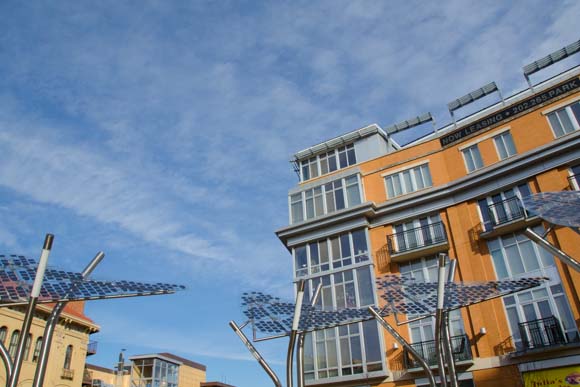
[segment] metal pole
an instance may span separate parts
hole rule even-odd
[[[297,366],[297,387],[304,387],[304,350],[305,332],[298,333],[298,347],[296,356]],[[318,299],[322,286],[322,282],[319,282],[317,286],[311,299],[311,306],[314,307]]]
[[[546,250],[552,254],[556,256],[566,264],[570,266],[575,270],[580,272],[580,262],[579,262],[556,247],[544,238],[535,232],[530,228],[526,228],[523,233],[530,239],[537,243]]]
[[[13,373],[7,378],[8,382],[7,387],[16,387],[18,383],[19,374],[22,366],[24,351],[33,318],[35,308],[41,289],[47,264],[54,238],[53,234],[46,234],[42,251],[40,257],[33,286],[29,297],[29,301],[23,322],[13,366]]]
[[[305,281],[301,280],[298,284],[298,288],[297,293],[294,315],[287,353],[286,370],[287,387],[293,387],[293,359],[297,333],[299,325],[302,304],[304,295]]]
[[[38,361],[32,386],[35,387],[42,387],[44,383],[45,374],[52,342],[54,331],[58,323],[59,317],[67,303],[67,301],[58,301],[54,307],[46,323]],[[81,281],[87,278],[104,257],[104,253],[101,251],[93,258],[81,273]],[[78,285],[77,283],[71,285],[65,298],[71,297]]]
[[[449,383],[451,387],[458,387],[458,383],[455,366],[455,361],[452,347],[450,330],[449,321],[449,311],[443,311],[443,333],[444,337],[443,342],[443,348],[448,368],[449,379]],[[457,264],[457,260],[455,259],[450,261],[448,276],[447,282],[452,284],[455,273]]]
[[[2,342],[0,342],[0,355],[2,358],[5,369],[5,375],[7,375],[7,381],[9,380],[8,377],[10,375],[13,373],[13,363],[8,351]]]
[[[278,377],[275,373],[245,335],[233,320],[229,322],[230,326],[239,337],[244,344],[250,352],[259,363],[265,371],[270,377],[276,387],[283,387]]]
[[[380,314],[371,307],[369,307],[368,310],[375,318],[393,337],[397,341],[418,361],[425,372],[429,380],[430,387],[436,387],[436,383],[435,378],[432,371],[426,361],[390,324],[386,322]]]
[[[435,318],[435,348],[439,371],[441,387],[445,387],[447,386],[444,360],[441,349],[442,344],[441,339],[443,327],[442,321],[443,317],[445,277],[445,254],[439,254],[438,265],[438,277],[437,300],[437,306]]]

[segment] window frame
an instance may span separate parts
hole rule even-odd
[[[549,125],[555,138],[557,139],[565,136],[576,131],[580,130],[580,101],[574,101],[567,105],[550,111],[545,114]],[[563,123],[561,118],[560,113],[565,113],[566,117],[570,122],[572,126],[572,130],[568,132]],[[554,124],[554,120],[551,118],[555,118],[557,123],[562,131],[562,134],[558,134]],[[577,112],[573,111],[577,108]]]
[[[433,185],[433,181],[428,161],[391,173],[385,174],[384,173],[383,178],[387,200],[392,199],[415,192],[432,187]],[[411,190],[408,189],[407,185],[410,181]],[[397,185],[400,190],[400,194],[397,194]],[[409,182],[405,181],[406,176],[408,176]],[[391,196],[390,191],[394,194]],[[395,182],[399,182],[396,186]],[[388,184],[391,180],[391,185]],[[392,189],[388,188],[391,186]]]
[[[300,168],[300,181],[303,182],[334,172],[334,171],[347,168],[357,163],[356,150],[354,142],[349,144],[341,146],[326,152],[300,160],[299,164]],[[344,162],[340,161],[343,156]]]
[[[466,166],[467,173],[471,173],[483,168],[485,165],[483,159],[479,150],[478,143],[472,145],[461,150],[463,157],[465,168]]]
[[[506,130],[496,135],[492,138],[499,160],[501,161],[512,157],[518,153],[512,136],[510,130]],[[506,138],[510,138],[509,139],[513,148],[514,153],[510,155],[509,148],[506,144]],[[500,142],[507,156],[503,157],[500,151]]]

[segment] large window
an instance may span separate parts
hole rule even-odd
[[[443,224],[439,215],[435,215],[427,216],[402,223],[393,226],[394,231],[394,235],[388,237],[389,250],[391,254],[395,253],[400,253],[441,243],[446,241],[446,234]]]
[[[519,219],[524,218],[526,215],[520,199],[531,194],[528,184],[525,183],[479,200],[478,201],[484,231],[490,231],[495,227]]]
[[[540,337],[544,328],[538,321],[545,319],[556,318],[568,340],[577,340],[577,329],[567,300],[562,287],[560,278],[552,256],[527,238],[523,233],[512,233],[488,241],[488,246],[493,262],[496,274],[499,279],[539,276],[548,277],[550,281],[537,288],[503,298],[512,335],[516,348],[521,349],[525,340],[529,341],[530,337],[522,338],[521,333],[526,332],[526,328],[521,328],[520,324],[535,322],[536,336]],[[536,228],[536,232],[543,233],[543,228],[540,226]]]
[[[462,151],[466,166],[467,172],[469,173],[479,169],[483,167],[483,161],[477,144],[469,147],[463,150]]]
[[[374,320],[335,328],[327,329],[308,334],[305,341],[305,380],[322,379],[368,373],[383,370],[383,364],[381,343],[377,324]],[[313,278],[307,281],[309,293],[322,282],[321,292],[316,307],[326,310],[334,310],[346,308],[359,308],[375,304],[372,274],[370,264],[359,268],[345,270]]]
[[[308,159],[300,161],[301,181],[305,181],[334,171],[340,169],[356,164],[356,158],[354,144],[350,144]]]
[[[360,185],[358,176],[354,175],[344,178],[335,180],[320,186],[308,189],[296,194],[290,195],[290,203],[291,223],[296,223],[307,219],[311,219],[324,214],[330,213],[362,203]]]
[[[133,364],[131,378],[131,386],[154,386],[177,387],[178,383],[178,373],[179,365],[156,358],[147,358],[145,359],[134,359]]]
[[[493,138],[500,160],[502,160],[517,154],[511,133],[508,130],[494,137]]]
[[[345,233],[305,244],[294,248],[295,276],[299,277],[340,268],[363,262],[369,262],[369,257],[365,230],[356,230],[356,231]]]
[[[550,124],[556,137],[560,137],[572,132],[580,129],[580,102],[575,102],[563,108],[550,113],[547,116]]]
[[[386,185],[388,198],[392,198],[433,186],[428,164],[424,164],[419,166],[402,171],[385,177],[385,183]]]

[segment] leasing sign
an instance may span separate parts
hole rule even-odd
[[[441,146],[446,146],[461,140],[471,134],[475,133],[523,112],[530,110],[539,105],[573,90],[580,88],[580,79],[575,78],[527,99],[524,100],[484,118],[456,131],[449,133],[440,138]]]

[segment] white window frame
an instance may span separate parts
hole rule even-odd
[[[555,138],[560,138],[565,136],[576,131],[580,130],[580,123],[578,118],[574,114],[572,110],[572,105],[579,104],[580,106],[580,101],[576,101],[564,106],[550,111],[545,114],[550,127]],[[566,132],[559,115],[557,115],[561,112],[565,112],[572,125],[573,130],[569,132]],[[558,121],[564,133],[559,136],[551,122],[550,117],[555,117]]]
[[[383,175],[383,178],[387,199],[391,199],[408,194],[432,187],[433,185],[432,175],[430,172],[429,162],[424,162],[410,167]],[[401,193],[397,194],[394,189],[393,190],[393,196],[389,195],[389,178],[393,183],[393,188],[395,187],[394,181],[395,177],[398,179],[401,190]],[[411,187],[408,187],[409,184],[405,182],[404,174],[408,172]],[[424,172],[426,169],[429,179],[429,185],[425,184],[427,180]],[[422,187],[419,188],[418,179],[420,180]]]
[[[479,150],[478,143],[466,148],[461,151],[463,156],[464,162],[467,172],[467,173],[471,173],[480,169],[484,167],[483,159]],[[471,169],[469,161],[474,166]]]
[[[300,181],[303,182],[334,172],[334,171],[347,168],[357,163],[356,148],[353,143],[330,150],[330,151],[301,160],[299,161],[300,173]],[[327,164],[328,168],[327,172],[323,173],[322,168],[321,159],[327,158],[331,153],[333,158],[334,156],[336,168],[334,170],[330,170],[330,164]],[[346,161],[346,165],[341,167],[340,162],[340,154],[345,153]],[[305,174],[303,173],[303,169],[305,166],[309,169],[308,178],[305,178]],[[315,168],[316,176],[313,176],[312,172],[312,168]],[[349,153],[354,158],[353,160],[349,157]]]
[[[504,131],[493,137],[493,141],[499,160],[504,160],[509,158],[517,154],[517,149],[514,141],[510,131]],[[511,140],[512,146],[513,144],[514,153],[510,155],[507,144],[505,138],[509,136]],[[503,147],[507,156],[502,158],[499,143]]]

